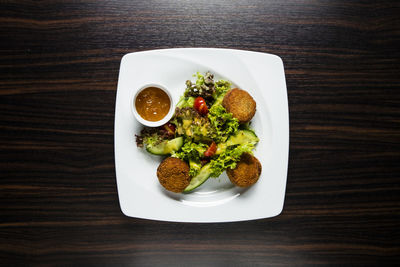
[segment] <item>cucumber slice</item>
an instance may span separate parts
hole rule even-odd
[[[178,137],[171,140],[166,140],[155,146],[146,146],[146,150],[150,153],[156,155],[167,155],[174,151],[177,151],[182,147],[183,143],[183,137]]]
[[[183,137],[178,137],[174,139],[168,141],[165,148],[165,153],[171,153],[173,151],[178,151],[183,145]]]
[[[235,136],[231,136],[227,141],[227,146],[230,146],[239,144],[243,144],[247,143],[256,144],[259,140],[255,133],[253,131],[247,130],[239,130],[237,134]]]
[[[211,167],[210,162],[202,167],[200,171],[196,176],[192,178],[189,185],[185,188],[183,192],[186,193],[187,193],[195,189],[201,185],[209,178],[211,174],[211,170],[210,169]]]
[[[231,136],[225,143],[220,143],[217,148],[216,155],[220,154],[225,151],[226,148],[233,145],[239,145],[247,143],[253,144],[254,145],[258,143],[259,139],[255,133],[253,131],[249,130],[239,130],[235,136]]]

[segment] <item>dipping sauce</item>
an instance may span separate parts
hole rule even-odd
[[[169,112],[171,103],[169,97],[166,92],[159,88],[155,87],[148,87],[141,91],[136,97],[135,106],[138,113],[142,118],[148,121],[158,121],[164,118]]]

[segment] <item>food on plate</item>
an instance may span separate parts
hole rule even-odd
[[[252,97],[249,93],[243,90],[235,88],[226,93],[222,103],[223,107],[228,111],[226,112],[232,113],[234,117],[238,119],[240,123],[245,123],[250,121],[253,117],[256,111],[256,103]]]
[[[135,102],[135,107],[138,114],[144,119],[148,121],[159,121],[165,117],[168,113],[170,109],[171,103],[170,99],[166,92],[159,88],[154,86],[152,87],[148,87],[142,90],[137,96]]]
[[[207,115],[208,111],[208,108],[206,103],[203,97],[199,96],[194,100],[194,106],[193,106],[197,112],[201,115]]]
[[[227,169],[226,171],[229,178],[232,183],[240,187],[247,187],[252,185],[257,182],[261,174],[262,168],[261,164],[257,158],[248,153],[243,153],[239,161],[234,169]]]
[[[174,115],[168,123],[159,127],[146,127],[136,137],[137,147],[145,147],[148,152],[155,155],[168,156],[158,167],[157,175],[161,184],[169,191],[187,193],[197,188],[211,177],[218,177],[225,171],[232,174],[230,178],[233,184],[240,186],[249,186],[257,181],[261,172],[261,165],[257,159],[252,156],[252,152],[259,141],[257,135],[249,126],[249,122],[254,115],[256,108],[255,100],[245,91],[237,88],[231,90],[231,82],[224,80],[214,81],[214,75],[208,72],[204,75],[196,73],[196,81],[186,81],[186,88],[176,107]],[[250,156],[253,169],[248,171],[246,178],[246,160]]]
[[[161,162],[157,170],[157,176],[160,183],[164,188],[168,190],[177,193],[181,192],[190,184],[189,168],[188,164],[182,160],[177,158],[169,157]]]
[[[141,131],[140,135],[136,135],[136,142],[138,147],[144,147],[145,145],[147,151],[152,154],[157,155],[168,155],[175,151],[178,151],[182,147],[183,143],[183,138],[182,136],[174,138],[175,134],[172,130],[172,125],[170,129],[169,123],[168,123],[160,127],[146,127]]]

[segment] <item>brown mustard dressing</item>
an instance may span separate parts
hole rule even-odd
[[[162,90],[156,87],[148,87],[141,91],[136,98],[135,104],[138,114],[144,119],[148,121],[158,121],[164,118],[168,113],[171,105],[170,100],[167,94]]]

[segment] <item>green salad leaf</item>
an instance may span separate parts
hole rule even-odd
[[[189,160],[189,168],[190,166],[189,174],[191,177],[195,177],[200,171],[202,166],[200,162],[199,161]]]
[[[161,142],[162,140],[158,134],[154,134],[149,136],[148,136],[144,138],[144,142],[146,145],[155,146]]]
[[[208,146],[204,143],[199,143],[193,142],[190,138],[186,138],[182,147],[179,151],[174,153],[173,156],[179,158],[183,160],[189,160],[200,161],[200,158],[202,158],[204,153],[206,150]]]
[[[173,138],[165,128],[161,127],[145,127],[140,133],[140,135],[135,135],[136,137],[136,143],[138,147],[156,146],[165,140],[169,140],[169,139]]]
[[[205,84],[205,80],[203,75],[199,72],[197,72],[196,75],[193,76],[197,77],[196,82],[196,86],[200,86]]]
[[[225,108],[221,105],[213,105],[209,111],[208,117],[212,126],[216,130],[212,132],[212,139],[218,143],[225,142],[230,135],[234,135],[237,131],[239,127],[239,123],[237,119],[232,116],[232,114],[227,112]]]
[[[195,142],[206,141],[211,141],[212,132],[215,132],[208,118],[199,114],[195,109],[190,107],[182,108],[176,108],[174,117],[171,121],[176,127],[176,132],[178,135],[182,135],[188,138],[192,138]]]
[[[218,80],[220,81],[215,82],[215,94],[214,98],[218,98],[219,96],[224,95],[229,91],[231,87],[231,83],[228,81],[222,80]]]
[[[201,163],[200,161],[204,154],[208,146],[206,144],[193,142],[190,138],[186,138],[183,147],[177,152],[175,152],[171,155],[174,157],[179,158],[187,162],[189,162],[190,172],[189,170],[189,175],[193,177],[197,175],[201,168]]]
[[[213,81],[213,76],[210,72],[206,72],[204,76],[198,72],[195,76],[197,81],[193,83],[192,81],[188,80],[186,82],[186,88],[184,93],[184,97],[196,97],[200,96],[204,98],[208,103],[214,102],[215,88],[214,79]]]

